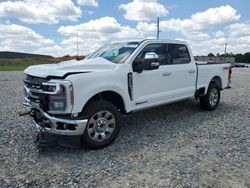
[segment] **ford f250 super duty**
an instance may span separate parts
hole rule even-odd
[[[89,55],[84,60],[78,61],[74,60],[63,62],[56,64],[49,64],[30,66],[23,72],[27,75],[24,81],[24,88],[25,98],[24,105],[30,107],[30,114],[38,130],[38,142],[40,145],[57,142],[65,144],[72,142],[76,144],[83,144],[88,147],[95,149],[102,148],[112,143],[118,135],[121,125],[121,115],[178,101],[192,97],[199,99],[201,107],[206,110],[215,110],[220,102],[220,91],[226,88],[230,88],[232,70],[230,63],[200,62],[195,62],[193,55],[187,43],[179,41],[167,40],[134,40],[132,41],[115,42],[106,45]]]

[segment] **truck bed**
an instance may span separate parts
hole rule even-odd
[[[207,87],[209,84],[211,80],[211,78],[215,77],[219,77],[221,82],[221,89],[228,87],[228,77],[229,67],[232,65],[229,63],[209,62],[200,61],[196,61],[197,69],[197,89],[206,87],[205,88],[205,91],[207,91]]]

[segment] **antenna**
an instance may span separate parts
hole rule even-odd
[[[160,20],[158,16],[157,21],[157,39],[159,39],[160,27],[160,21],[159,23]]]
[[[78,35],[78,31],[77,33],[77,60],[79,60],[79,48]]]

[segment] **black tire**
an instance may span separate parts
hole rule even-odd
[[[205,96],[201,97],[200,98],[200,102],[201,108],[205,110],[212,111],[216,109],[220,101],[220,89],[217,84],[216,84],[212,82],[212,84],[211,82],[208,88],[207,93]]]
[[[88,123],[85,129],[84,133],[82,137],[82,143],[87,147],[93,149],[100,149],[105,147],[111,144],[117,137],[119,133],[121,125],[121,116],[116,106],[111,103],[107,101],[101,100],[97,101],[95,101],[89,104],[86,109],[83,113],[84,114],[84,118],[88,118]]]

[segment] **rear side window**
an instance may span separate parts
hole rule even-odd
[[[181,44],[168,44],[168,47],[167,47],[169,55],[170,55],[170,63],[173,64],[185,64],[190,62],[191,61],[190,58],[188,50],[186,46]]]

